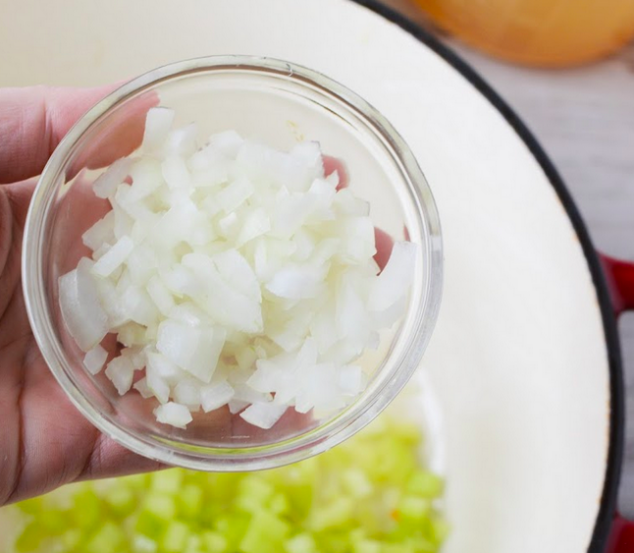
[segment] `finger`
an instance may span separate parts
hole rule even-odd
[[[382,271],[385,267],[391,255],[393,247],[394,241],[391,236],[384,231],[378,228],[375,228],[375,242],[376,254],[374,255],[374,259],[381,270]]]
[[[349,177],[347,169],[343,161],[332,156],[324,155],[323,160],[324,172],[326,177],[336,171],[339,177],[339,183],[336,190],[339,190],[348,187]]]
[[[95,88],[58,88],[46,87],[14,88],[0,89],[0,183],[13,182],[26,179],[39,174],[56,146],[80,116],[117,86],[111,84]]]
[[[84,169],[93,169],[105,167],[121,157],[129,155],[141,144],[144,132],[146,116],[149,109],[155,106],[159,103],[158,95],[151,91],[127,101],[109,114],[107,123],[97,127],[90,137],[89,142],[73,162],[67,173],[67,178],[71,178]]]

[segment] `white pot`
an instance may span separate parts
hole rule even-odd
[[[615,325],[597,258],[573,203],[545,155],[518,119],[470,69],[423,32],[374,3],[345,0],[197,0],[174,2],[111,0],[106,9],[101,3],[60,0],[37,11],[28,4],[15,2],[13,16],[22,24],[9,26],[0,38],[0,50],[14,52],[29,28],[28,46],[0,62],[2,84],[95,84],[132,76],[170,61],[212,54],[255,54],[287,59],[320,71],[353,89],[386,115],[411,146],[434,191],[443,223],[446,283],[440,319],[424,362],[424,376],[439,413],[432,449],[434,461],[447,475],[446,509],[453,528],[445,553],[597,553],[603,550],[613,512],[622,448],[622,381]],[[622,544],[620,553],[634,550]]]

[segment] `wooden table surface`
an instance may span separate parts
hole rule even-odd
[[[514,66],[491,59],[469,48],[452,38],[443,36],[442,40],[476,69],[518,113],[540,142],[561,174],[584,218],[596,247],[604,253],[634,261],[634,42],[614,57],[582,68],[566,70],[540,70]],[[634,313],[622,318],[620,327],[626,374],[627,398],[627,445],[620,504],[623,513],[634,519]],[[430,28],[424,15],[411,0],[383,0],[389,5],[423,26]]]

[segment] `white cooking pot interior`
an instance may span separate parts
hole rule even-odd
[[[12,23],[0,37],[0,50],[11,51],[20,43],[19,56],[0,59],[0,84],[98,84],[129,77],[163,64],[186,58],[219,54],[257,54],[285,59],[319,70],[356,91],[387,116],[411,146],[434,191],[443,224],[446,258],[444,300],[438,325],[422,367],[428,391],[435,401],[431,447],[433,459],[447,475],[446,509],[453,528],[445,553],[579,553],[586,552],[599,507],[607,456],[609,415],[608,364],[599,307],[582,249],[555,191],[523,142],[496,109],[444,60],[399,27],[348,0],[278,0],[254,4],[253,0],[196,0],[189,3],[112,0],[106,10],[100,3],[59,0],[53,5],[35,11],[29,3],[13,3]],[[24,29],[29,29],[28,45],[23,38]]]

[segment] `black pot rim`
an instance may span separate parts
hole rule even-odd
[[[601,313],[607,350],[610,376],[610,415],[609,444],[604,483],[600,505],[591,540],[588,547],[588,553],[602,553],[606,546],[616,508],[624,445],[624,387],[620,344],[614,310],[598,253],[593,244],[586,226],[567,188],[552,162],[536,138],[513,110],[476,71],[453,51],[428,32],[399,13],[375,0],[351,0],[379,14],[412,35],[440,56],[466,79],[500,112],[526,145],[541,167],[555,190],[569,218],[578,237],[592,277]]]

